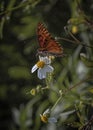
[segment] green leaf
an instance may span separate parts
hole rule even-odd
[[[10,76],[11,77],[17,79],[21,78],[26,79],[30,79],[30,70],[27,68],[26,67],[14,66],[15,67],[10,67],[8,71],[8,72]]]
[[[2,40],[3,36],[3,29],[5,21],[5,20],[4,16],[1,20],[0,27],[0,37]]]
[[[87,67],[93,67],[93,61],[89,59],[88,59],[84,53],[81,53],[80,56],[81,59]]]

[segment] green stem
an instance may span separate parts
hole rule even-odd
[[[49,87],[47,86],[41,89],[44,90],[49,89]]]
[[[35,5],[41,0],[35,0],[37,1],[30,2],[28,1],[23,3],[18,6],[16,6],[10,9],[6,10],[5,11],[0,13],[0,15],[3,15],[15,10],[16,10],[25,6],[29,4],[34,4]]]
[[[71,91],[74,87],[75,88],[85,82],[89,80],[93,79],[92,77],[86,77],[88,78],[84,79],[73,86],[67,90],[67,92]]]
[[[93,46],[86,45],[88,44],[86,43],[80,42],[78,39],[77,43],[75,40],[71,40],[66,38],[60,37],[56,38],[59,39],[60,41],[60,39],[71,43],[78,44],[79,46],[79,44],[86,47],[93,48]]]
[[[51,111],[53,111],[62,98],[64,96],[61,95],[56,102],[51,109]]]

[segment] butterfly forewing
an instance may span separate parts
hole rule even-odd
[[[50,55],[59,56],[63,56],[63,49],[59,43],[55,40],[44,26],[41,22],[40,24],[39,22],[37,32],[38,40],[40,47],[38,50],[38,54],[39,54],[46,55],[44,54]]]
[[[42,23],[39,23],[38,26],[37,33],[39,44],[41,48],[45,48],[47,46],[46,41],[49,39],[51,39],[51,36],[47,29],[46,29]]]

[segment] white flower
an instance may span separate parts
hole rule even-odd
[[[50,67],[51,61],[52,60],[48,57],[47,56],[43,57],[40,57],[39,55],[39,60],[32,68],[31,73],[32,73],[38,69],[38,73],[36,74],[38,74],[38,78],[41,79],[47,78],[46,77],[47,73],[49,73],[53,71],[54,69],[51,65]]]
[[[57,123],[57,119],[55,117],[51,117],[50,115],[51,111],[52,110],[48,109],[42,114],[40,114],[41,121],[45,123],[49,123],[47,122],[52,123]]]

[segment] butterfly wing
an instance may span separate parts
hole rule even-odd
[[[38,54],[46,55],[46,54],[50,55],[61,56],[63,55],[63,49],[59,43],[55,40],[44,26],[41,22],[40,24],[39,22],[37,32],[38,40],[40,48],[38,50]]]

